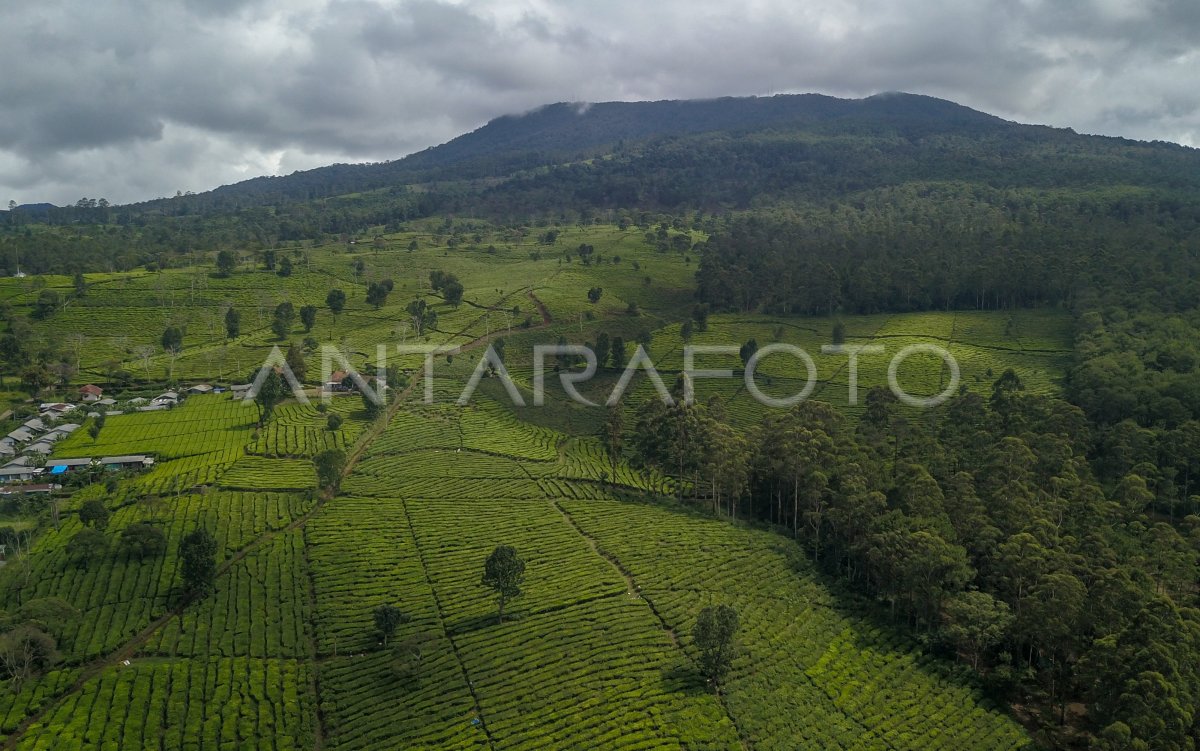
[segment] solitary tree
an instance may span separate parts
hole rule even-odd
[[[701,653],[700,660],[701,671],[710,682],[717,686],[728,672],[736,652],[735,637],[738,626],[738,617],[736,611],[728,605],[721,605],[716,607],[705,607],[700,613],[692,633],[695,644]]]
[[[589,289],[587,293],[588,300],[593,304],[598,303],[602,296],[603,291],[601,287],[596,286]]]
[[[297,381],[303,383],[307,374],[307,365],[301,348],[293,341],[289,346],[285,359],[288,366],[291,370]]]
[[[8,678],[11,690],[19,692],[24,682],[42,672],[52,664],[58,661],[59,655],[53,637],[31,624],[24,624],[12,630],[0,635],[0,678]]]
[[[609,353],[611,348],[611,342],[608,333],[603,331],[598,333],[593,349],[599,367],[603,368],[607,366]]]
[[[80,508],[78,515],[80,520],[85,526],[99,530],[104,530],[108,523],[110,516],[109,511],[99,499],[93,499],[85,502]]]
[[[613,338],[611,346],[611,364],[614,369],[623,369],[627,363],[627,355],[625,343],[622,337],[618,336]]]
[[[306,333],[311,331],[315,324],[318,310],[316,306],[312,305],[304,305],[299,310],[300,319]]]
[[[85,528],[79,532],[67,543],[66,550],[68,556],[76,565],[85,568],[104,553],[107,548],[107,539],[103,533],[97,529]]]
[[[283,380],[275,370],[271,369],[256,393],[254,400],[259,409],[259,426],[265,425],[271,416],[274,408],[284,399],[286,392]]]
[[[457,308],[462,302],[464,291],[463,286],[456,278],[446,284],[443,288],[443,295],[446,302]]]
[[[183,332],[178,326],[170,326],[165,329],[161,338],[161,342],[163,349],[169,352],[179,352],[183,346]]]
[[[393,673],[397,679],[410,682],[418,680],[420,676],[420,671],[425,649],[425,642],[430,640],[427,638],[416,637],[394,645],[391,651],[392,655],[391,666]]]
[[[230,276],[236,267],[237,260],[235,255],[230,250],[222,250],[217,254],[216,261],[216,268],[219,276],[226,277]]]
[[[240,332],[240,313],[235,309],[230,306],[225,315],[225,321],[226,335],[228,339],[236,338]]]
[[[210,591],[216,572],[216,562],[217,542],[209,532],[202,528],[197,528],[182,539],[179,547],[180,571],[185,593],[192,595],[205,595]]]
[[[272,331],[276,334],[277,338],[282,339],[286,338],[290,332],[294,322],[295,312],[293,304],[288,301],[284,301],[276,306],[274,313],[272,324]]]
[[[437,312],[428,306],[427,302],[423,299],[419,299],[412,300],[406,307],[406,311],[410,316],[418,336],[422,336],[427,331],[436,327],[438,318]]]
[[[524,579],[525,563],[517,554],[515,549],[508,545],[501,545],[496,547],[486,560],[481,584],[496,593],[498,604],[498,623],[502,623],[506,603],[521,596],[522,592],[520,587]]]
[[[739,354],[741,360],[744,366],[747,365],[750,360],[758,350],[758,345],[755,339],[751,338],[740,347]]]
[[[843,321],[839,319],[834,324],[832,330],[832,344],[837,345],[841,345],[845,343],[845,325]]]
[[[277,273],[278,276],[283,277],[289,277],[292,273],[293,267],[292,262],[288,257],[283,257],[280,261]]]
[[[327,295],[326,300],[326,304],[335,316],[339,315],[344,309],[346,298],[345,292],[339,289],[332,289]]]
[[[371,282],[368,286],[366,301],[378,310],[385,302],[388,296],[393,287],[393,283],[390,279],[386,279],[381,282]]]
[[[140,560],[146,558],[161,555],[166,551],[166,537],[160,528],[154,525],[145,523],[136,523],[128,526],[122,531],[119,544],[119,550],[125,556]]]
[[[409,621],[409,616],[392,604],[382,604],[375,608],[373,615],[375,625],[386,649],[390,639],[395,633],[399,625]]]
[[[694,328],[694,323],[690,320],[686,320],[681,326],[680,332],[681,338],[685,343],[690,341],[692,339]]]
[[[324,489],[336,489],[340,482],[342,472],[345,467],[346,457],[343,451],[336,449],[328,449],[314,456],[314,463],[318,477],[320,487]]]

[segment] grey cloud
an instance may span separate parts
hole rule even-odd
[[[1080,131],[1200,143],[1200,102],[1193,81],[1200,58],[1200,6],[1192,0],[1014,0],[886,2],[882,0],[765,0],[749,5],[708,2],[621,0],[599,3],[547,0],[444,2],[440,0],[127,0],[105,3],[54,0],[0,8],[0,200],[70,202],[83,195],[130,201],[332,162],[392,159],[477,127],[492,117],[562,100],[654,99],[812,91],[858,96],[890,89],[938,95],[1017,120],[1073,127]]]

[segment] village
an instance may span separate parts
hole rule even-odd
[[[132,412],[147,412],[169,409],[179,404],[187,395],[219,392],[224,390],[208,384],[196,384],[180,391],[169,390],[152,397],[137,396],[121,401],[105,396],[102,388],[92,383],[78,388],[78,402],[48,402],[37,404],[37,415],[29,417],[0,439],[0,460],[7,461],[0,469],[0,495],[51,493],[64,487],[62,481],[68,474],[96,467],[111,471],[141,470],[153,466],[155,458],[146,454],[50,459],[55,444],[81,428],[83,421]]]

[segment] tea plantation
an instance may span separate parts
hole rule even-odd
[[[29,552],[0,570],[0,610],[54,598],[77,614],[53,630],[61,657],[52,670],[0,693],[0,747],[7,749],[529,749],[771,749],[1006,751],[1032,747],[1020,726],[947,661],[930,656],[890,624],[877,604],[848,593],[816,571],[796,543],[770,530],[710,517],[668,499],[679,488],[672,478],[621,459],[614,467],[596,433],[605,411],[569,403],[551,387],[545,408],[513,405],[496,377],[485,378],[467,405],[455,404],[487,342],[505,337],[505,363],[528,406],[532,403],[533,344],[623,336],[631,352],[641,334],[668,387],[682,368],[682,346],[787,343],[805,348],[817,366],[814,396],[856,417],[866,388],[886,382],[888,357],[908,344],[937,343],[958,358],[964,386],[984,393],[999,372],[1012,367],[1032,391],[1056,390],[1071,346],[1066,317],[1052,311],[791,318],[713,314],[704,331],[681,331],[679,312],[690,310],[691,259],[655,251],[639,235],[600,225],[563,229],[561,244],[587,243],[621,263],[566,263],[531,237],[478,243],[451,253],[428,231],[391,234],[383,252],[336,247],[295,249],[296,272],[284,280],[246,267],[224,280],[195,269],[89,277],[90,294],[53,319],[87,340],[80,373],[97,374],[107,365],[180,379],[242,382],[276,343],[268,324],[277,302],[321,305],[331,286],[358,291],[366,278],[396,280],[386,304],[370,306],[354,291],[343,313],[322,308],[310,336],[337,344],[359,367],[373,361],[376,343],[467,344],[464,353],[435,360],[434,404],[422,404],[422,371],[414,357],[388,411],[372,417],[356,394],[338,394],[325,409],[287,399],[261,427],[257,408],[223,394],[190,396],[173,409],[110,415],[97,436],[80,429],[54,446],[54,458],[151,453],[154,468],[84,486],[63,497]],[[691,633],[700,609],[732,604],[741,616],[738,656],[720,693],[705,683]],[[485,559],[500,544],[513,545],[527,563],[523,592],[498,624],[494,595],[479,585]],[[181,589],[180,543],[198,527],[216,539],[216,569],[212,592],[189,599]],[[731,368],[734,379],[696,381],[700,400],[719,393],[733,423],[752,425],[765,413],[743,384],[736,354],[697,365]],[[885,357],[862,356],[858,369],[859,403],[849,404],[846,356],[821,353],[839,320],[847,343],[885,346]],[[940,392],[948,378],[940,361],[914,356],[898,372],[907,391],[924,396]],[[762,361],[760,386],[784,394],[803,387],[803,366],[783,355]],[[350,461],[336,493],[318,492],[313,457],[327,450],[345,451]],[[80,552],[81,508],[98,499],[108,511],[102,543]],[[446,304],[424,282],[434,268],[457,274],[467,291],[462,306]],[[404,307],[417,296],[439,310],[438,326],[419,338]],[[122,543],[126,529],[160,530],[163,549],[137,556]],[[164,325],[187,322],[185,348],[174,355],[151,347]],[[395,605],[406,616],[385,645],[372,620],[381,605]],[[654,387],[638,375],[624,404],[628,425]],[[582,391],[602,403],[620,371],[605,367]],[[37,289],[6,279],[0,290],[12,306],[31,305]],[[242,331],[228,338],[215,309],[241,308]],[[584,295],[591,285],[605,289],[597,304]],[[69,288],[69,278],[46,278],[45,286]],[[306,381],[317,382],[315,354]]]

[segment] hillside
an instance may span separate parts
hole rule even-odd
[[[386,748],[956,749],[1189,749],[1200,734],[1200,495],[1200,157],[1197,150],[1018,125],[935,99],[898,94],[853,101],[814,96],[550,107],[498,120],[442,146],[384,165],[339,166],[136,206],[84,205],[2,217],[0,265],[29,274],[0,279],[0,353],[10,478],[61,478],[62,488],[25,486],[0,497],[0,542],[15,551],[0,573],[0,748],[137,747]],[[526,564],[519,596],[501,601],[483,583],[486,559],[505,544]],[[376,373],[391,388],[382,404],[350,391],[322,366]],[[117,474],[112,461],[43,475],[42,463],[150,453],[155,464]],[[252,405],[203,388],[244,383],[261,374],[267,386]],[[649,353],[663,386],[641,371],[607,410],[636,353]],[[446,345],[429,377],[418,354],[392,358],[395,345]],[[687,345],[710,346],[698,368],[724,368],[727,377],[684,376]],[[597,360],[562,351],[537,368],[536,345],[586,344]],[[82,401],[88,383],[108,397],[54,421],[55,403]],[[568,398],[559,376],[579,376],[588,405]],[[310,404],[282,385],[287,369],[308,389]],[[257,370],[277,346],[289,368]],[[717,650],[701,644],[722,627],[732,634]],[[546,404],[534,403],[539,372],[549,384]],[[145,401],[195,385],[197,395]]]
[[[256,178],[210,191],[213,199],[256,202],[306,199],[366,191],[399,184],[501,176],[516,170],[574,160],[609,152],[620,143],[724,131],[743,133],[775,129],[780,130],[815,129],[896,131],[911,137],[961,129],[990,133],[1010,125],[999,119],[943,100],[906,94],[885,94],[857,101],[812,94],[741,98],[648,102],[554,103],[526,113],[498,117],[476,130],[407,157],[380,164],[334,165],[284,176]],[[206,195],[202,194],[194,200],[204,202]]]

